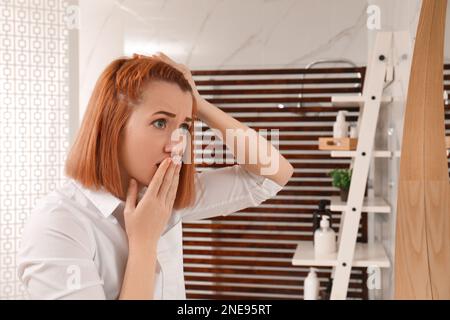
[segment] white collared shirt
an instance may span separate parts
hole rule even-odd
[[[85,188],[75,180],[69,178],[64,185],[39,200],[24,228],[17,258],[18,274],[31,299],[118,299],[128,257],[128,240],[123,225],[123,214],[124,202],[102,189],[96,191]],[[154,299],[186,299],[183,267],[182,222],[193,221],[232,213],[248,207],[256,206],[277,194],[283,187],[269,179],[249,172],[239,165],[196,173],[196,200],[193,207],[174,211],[158,243],[154,295]]]

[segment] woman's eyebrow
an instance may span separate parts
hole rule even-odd
[[[163,114],[173,118],[177,117],[176,116],[175,114],[165,111],[158,111],[153,114],[154,115],[159,114]],[[192,119],[190,117],[186,117],[185,120],[185,121],[192,122]]]

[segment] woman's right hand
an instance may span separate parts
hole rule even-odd
[[[129,246],[151,246],[155,247],[172,213],[173,206],[177,191],[181,164],[176,165],[170,158],[166,158],[159,166],[142,198],[136,207],[138,191],[137,183],[134,179],[130,179],[124,211],[124,215],[125,227],[129,243]]]

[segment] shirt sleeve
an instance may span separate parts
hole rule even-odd
[[[49,212],[40,212],[31,215],[23,231],[20,247],[17,255],[18,277],[25,287],[31,299],[106,299],[103,287],[103,283],[93,259],[96,248],[92,245],[93,237],[86,226],[72,214],[61,209],[55,209]]]
[[[201,172],[196,174],[196,200],[192,207],[181,209],[178,211],[183,222],[199,220],[213,217],[221,215],[227,215],[246,208],[257,206],[266,200],[275,196],[283,187],[272,180],[263,176],[257,175],[246,170],[243,166],[238,164],[228,167]]]

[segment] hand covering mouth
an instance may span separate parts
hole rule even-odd
[[[170,157],[173,163],[174,162],[176,164],[181,164],[182,162],[182,158],[184,158],[180,155],[178,154],[174,154]],[[157,163],[156,164],[157,167],[161,166],[159,165],[165,160],[163,160]]]

